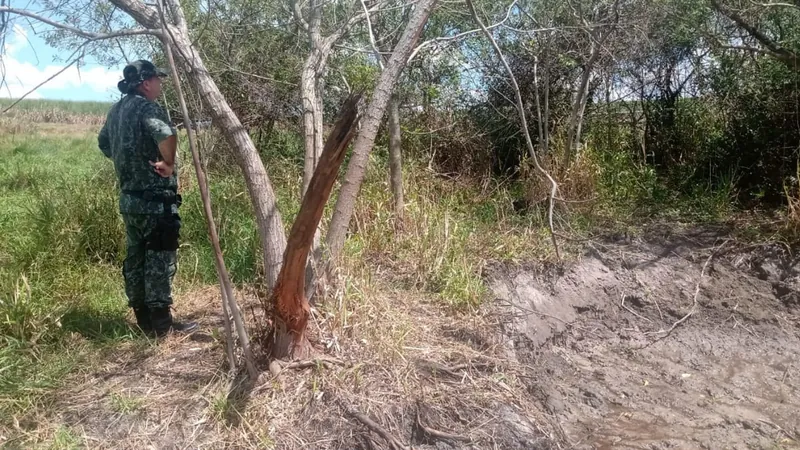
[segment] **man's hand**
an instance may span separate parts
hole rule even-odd
[[[156,162],[150,161],[150,164],[158,174],[162,177],[167,178],[172,175],[174,170],[174,166],[163,161],[158,161]]]

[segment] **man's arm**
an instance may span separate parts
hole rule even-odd
[[[151,103],[144,107],[143,116],[143,122],[147,131],[158,144],[159,150],[161,157],[161,161],[151,161],[150,163],[159,174],[163,177],[168,177],[173,174],[175,166],[175,161],[177,150],[177,131],[165,120],[163,110],[156,103]]]
[[[106,121],[99,133],[98,138],[98,146],[102,152],[107,158],[111,158],[111,148],[109,135],[108,130],[108,122]]]

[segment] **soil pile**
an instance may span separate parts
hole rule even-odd
[[[550,416],[552,426],[561,432],[561,441],[576,448],[708,448],[796,448],[800,438],[800,303],[800,265],[788,250],[776,245],[742,248],[707,231],[675,237],[654,238],[644,242],[592,244],[584,258],[562,270],[491,268],[488,279],[500,308],[513,318],[501,326],[508,354],[527,368],[528,390]]]

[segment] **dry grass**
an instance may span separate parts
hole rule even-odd
[[[792,183],[785,185],[784,189],[786,194],[787,202],[786,228],[795,236],[800,236],[800,161],[798,161],[797,170],[797,175],[792,181]]]
[[[345,290],[331,293],[315,310],[310,334],[320,355],[341,360],[341,364],[317,364],[300,370],[286,369],[274,377],[266,368],[255,385],[238,376],[228,378],[222,342],[217,339],[221,325],[218,290],[210,287],[182,295],[176,301],[178,315],[200,321],[203,331],[192,338],[169,338],[160,345],[138,342],[118,346],[87,373],[76,375],[48,408],[40,408],[18,420],[16,429],[0,431],[0,436],[15,437],[11,443],[26,447],[67,439],[94,448],[164,448],[169,446],[216,448],[369,448],[370,442],[383,449],[386,443],[349,413],[366,414],[400,441],[419,449],[436,442],[418,426],[418,420],[427,428],[468,438],[476,448],[506,448],[517,445],[520,435],[545,442],[546,422],[526,392],[520,364],[505,353],[505,343],[492,323],[498,319],[480,315],[465,316],[441,307],[441,302],[382,284],[350,283]],[[242,290],[243,309],[250,315],[258,301],[252,294]]]

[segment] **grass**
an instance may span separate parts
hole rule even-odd
[[[46,403],[67,377],[90,367],[99,356],[123,342],[144,340],[130,328],[121,274],[125,237],[117,206],[116,184],[112,166],[96,148],[96,127],[55,131],[40,124],[0,135],[0,333],[0,427]],[[370,261],[379,259],[397,266],[398,282],[434,293],[446,303],[461,307],[477,305],[486,294],[479,274],[484,258],[511,254],[517,249],[531,249],[530,258],[543,252],[536,244],[540,232],[515,228],[529,220],[512,217],[510,207],[494,205],[501,199],[468,184],[438,179],[412,163],[408,175],[408,212],[404,231],[395,237],[394,224],[389,212],[384,160],[378,156],[371,161],[372,167],[356,211],[359,232],[348,241],[345,260],[348,270],[369,276]],[[234,281],[241,286],[257,284],[262,274],[260,245],[250,203],[240,176],[233,170],[221,170],[210,173],[217,224],[226,261]],[[190,166],[182,166],[184,204],[181,211],[184,225],[175,287],[178,294],[217,282],[200,200]],[[300,168],[296,152],[300,147],[296,136],[283,135],[280,147],[263,154],[278,192],[278,201],[288,230],[299,207]],[[82,105],[66,108],[69,114],[97,114],[100,106]],[[51,102],[24,102],[23,112],[59,107]],[[132,410],[130,399],[112,398],[116,410]],[[495,227],[509,231],[504,237],[488,232]],[[189,160],[184,147],[180,159]]]
[[[111,102],[88,101],[72,101],[58,100],[36,99],[24,99],[16,105],[8,112],[15,113],[33,111],[51,111],[56,110],[66,114],[79,115],[88,115],[105,116],[111,105]],[[16,100],[8,99],[0,99],[0,110],[4,109],[13,103]]]
[[[116,184],[112,166],[96,148],[96,133],[108,104],[27,101],[20,104],[13,118],[0,117],[0,186],[0,430],[50,403],[65,381],[82,371],[91,370],[103,357],[124,343],[145,347],[151,344],[130,328],[121,274],[125,236],[117,210]],[[553,258],[542,204],[522,213],[514,209],[514,201],[534,188],[527,178],[513,182],[443,177],[429,171],[425,162],[407,159],[404,176],[406,211],[402,224],[393,217],[385,149],[379,146],[371,157],[369,171],[358,200],[341,267],[342,293],[320,307],[336,329],[349,330],[360,319],[371,341],[392,349],[414,344],[415,326],[410,318],[394,320],[371,331],[372,319],[390,310],[381,306],[360,318],[354,311],[378,296],[374,279],[379,270],[382,282],[431,299],[457,314],[475,309],[488,295],[481,274],[488,260],[523,262]],[[658,182],[648,173],[620,169],[626,162],[595,157],[579,167],[583,172],[570,174],[574,181],[565,183],[564,191],[573,196],[596,189],[602,197],[585,207],[571,206],[568,222],[563,209],[559,209],[559,229],[585,232],[607,218],[628,217],[627,224],[635,222],[635,206],[657,203]],[[209,175],[216,219],[226,262],[235,283],[241,288],[261,284],[262,265],[260,243],[249,199],[239,173],[217,152]],[[175,288],[178,295],[216,283],[216,274],[192,167],[183,164],[180,175],[183,189],[182,238]],[[278,203],[287,232],[300,205],[301,145],[298,136],[282,129],[262,155],[278,194]],[[710,196],[700,192],[695,200],[674,197],[660,213],[698,211],[715,218],[728,214],[726,195]],[[109,397],[112,411],[129,415],[143,408],[142,398],[116,393]],[[74,432],[64,427],[53,434],[53,448],[72,448],[80,443]],[[232,407],[229,397],[219,393],[209,400],[211,415],[218,418],[228,415]],[[60,117],[83,126],[52,127],[48,122]],[[332,214],[332,202],[325,211],[323,226]],[[567,254],[576,244],[562,239]],[[257,438],[272,446],[270,433]],[[187,150],[182,147],[180,159],[188,162]],[[312,383],[311,391],[322,389]]]

